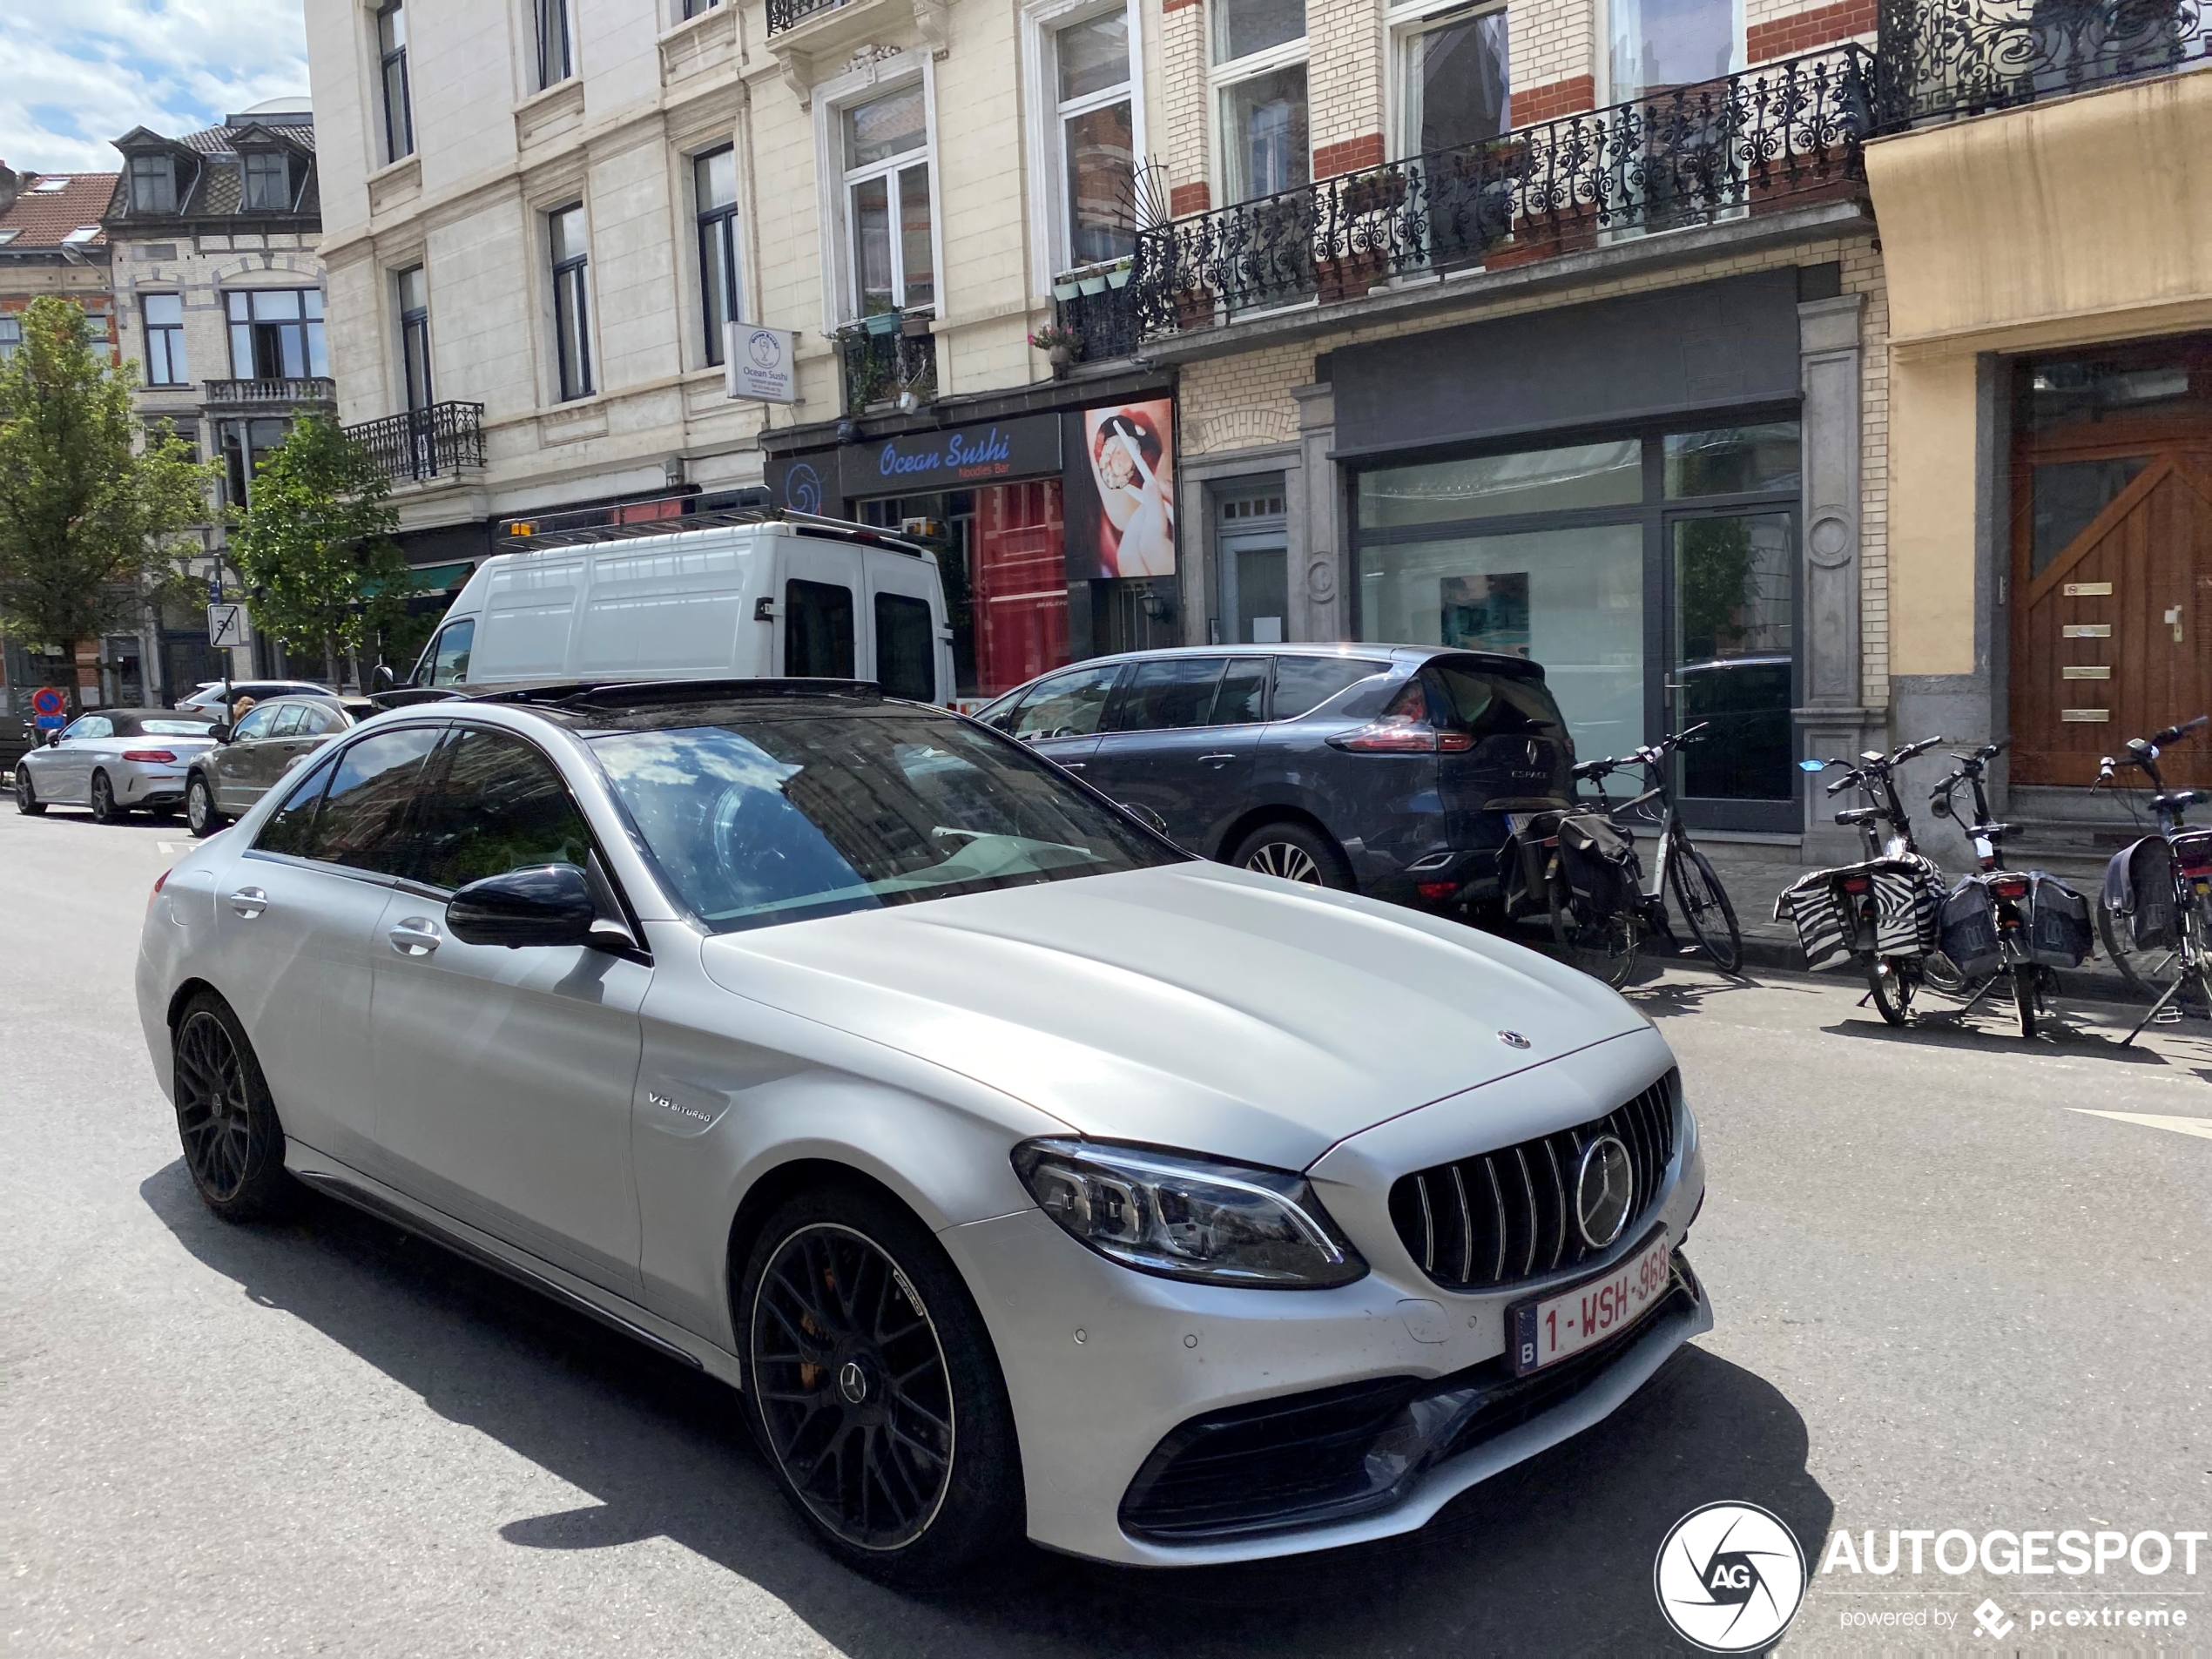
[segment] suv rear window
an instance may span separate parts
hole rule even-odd
[[[1545,683],[1535,677],[1487,670],[1474,663],[1433,660],[1426,670],[1442,690],[1457,725],[1480,737],[1501,735],[1540,737],[1563,743],[1568,739],[1563,718]]]
[[[1362,679],[1387,672],[1389,664],[1382,660],[1345,657],[1283,656],[1277,658],[1272,718],[1278,720],[1299,718]]]

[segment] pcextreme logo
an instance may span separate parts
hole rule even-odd
[[[1662,1543],[1655,1564],[1655,1592],[1662,1616],[1681,1638],[1708,1652],[1730,1654],[1755,1651],[1770,1645],[1788,1626],[1802,1602],[1807,1582],[1806,1558],[1791,1529],[1770,1511],[1745,1503],[1717,1502],[1696,1509],[1678,1521]]]

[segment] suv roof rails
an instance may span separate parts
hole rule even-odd
[[[691,494],[671,495],[606,506],[509,517],[500,523],[501,551],[517,552],[683,533],[709,529],[782,522],[803,534],[858,543],[919,557],[929,556],[924,546],[876,527],[772,505],[765,489],[749,489],[709,496]],[[707,508],[693,504],[710,501],[729,502]]]
[[[772,678],[659,679],[639,681],[564,681],[478,694],[463,700],[535,706],[603,708],[731,699],[814,696],[880,701],[884,696],[877,682],[851,679],[786,678]]]

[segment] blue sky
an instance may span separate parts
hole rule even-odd
[[[172,133],[195,130],[272,97],[305,97],[308,91],[301,0],[0,0],[0,158],[13,167],[46,172],[114,171],[120,161],[110,141],[138,125]]]

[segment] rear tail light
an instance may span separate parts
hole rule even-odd
[[[1871,878],[1862,876],[1842,879],[1839,884],[1844,892],[1855,894],[1867,892],[1871,887]]]
[[[138,750],[125,752],[121,757],[124,761],[165,765],[173,764],[178,757],[172,752],[167,750]]]
[[[2025,878],[1992,879],[1989,884],[1991,892],[1997,897],[2008,900],[2018,900],[2025,897],[2028,890],[2028,883]]]
[[[1439,902],[1451,899],[1458,891],[1460,883],[1455,880],[1430,880],[1418,882],[1415,887],[1420,897],[1426,901]]]
[[[146,903],[149,912],[164,889],[169,871],[165,869],[155,879]]]
[[[1332,745],[1351,752],[1371,753],[1463,752],[1473,748],[1471,733],[1437,728],[1429,723],[1426,700],[1421,683],[1416,678],[1405,688],[1378,719],[1354,732],[1326,739]]]

